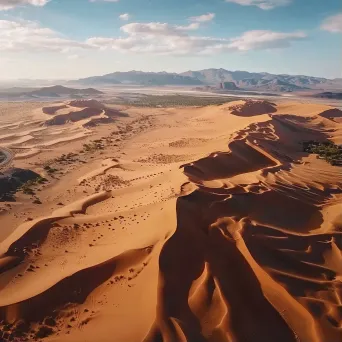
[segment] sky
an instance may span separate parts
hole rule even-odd
[[[342,0],[64,0],[0,0],[0,79],[72,79],[128,70],[179,72],[212,68],[281,74],[297,74],[333,78],[342,77]]]

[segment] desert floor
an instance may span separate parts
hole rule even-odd
[[[0,202],[0,335],[3,341],[106,342],[208,341],[213,342],[267,341],[338,342],[342,337],[342,169],[303,151],[301,143],[310,140],[321,141],[329,139],[338,145],[342,143],[342,112],[325,105],[282,102],[277,104],[236,102],[206,107],[162,108],[103,107],[95,101],[81,102],[74,101],[67,104],[17,103],[0,105],[0,145],[16,153],[10,166],[34,170],[47,180],[43,184],[32,184],[30,193],[16,192],[16,202]]]

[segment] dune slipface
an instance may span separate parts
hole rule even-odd
[[[0,244],[0,330],[4,341],[24,341],[37,340],[72,342],[84,341],[209,342],[301,341],[305,342],[342,341],[342,169],[303,151],[303,142],[309,141],[338,143],[341,139],[341,129],[336,109],[325,106],[268,103],[264,101],[248,101],[219,106],[183,110],[170,109],[167,115],[156,116],[152,129],[127,139],[123,148],[125,158],[114,159],[111,151],[101,150],[101,162],[69,176],[75,178],[75,187],[94,188],[96,193],[65,205],[58,203],[60,208],[22,224]],[[146,125],[146,120],[134,121],[136,125]]]

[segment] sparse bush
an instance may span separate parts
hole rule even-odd
[[[21,189],[22,189],[23,193],[27,195],[33,195],[36,193],[28,186],[30,185],[24,184]]]
[[[47,180],[47,179],[40,176],[37,177],[37,178],[30,180],[21,185],[21,189],[24,194],[29,195],[34,195],[35,193],[33,189],[31,188],[39,184],[43,184],[48,181]],[[50,168],[47,170],[51,170],[51,168]]]
[[[331,142],[325,142],[309,141],[303,143],[303,151],[309,153],[317,154],[320,158],[325,160],[332,165],[338,166],[342,166],[342,147],[335,144]]]
[[[96,140],[91,142],[87,144],[82,145],[85,152],[92,152],[97,150],[101,150],[104,149],[104,145],[103,145],[101,140]]]
[[[47,182],[47,179],[43,177],[39,177],[38,179],[37,177],[37,183],[39,184],[43,184]]]
[[[58,171],[57,169],[53,168],[52,169],[51,167],[47,170],[48,174],[52,174]]]

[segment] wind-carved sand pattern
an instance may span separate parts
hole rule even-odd
[[[33,110],[26,116],[20,117],[22,121],[10,126],[6,125],[0,126],[0,145],[9,148],[15,152],[15,159],[23,159],[38,154],[43,150],[49,149],[56,145],[83,139],[92,134],[90,128],[94,127],[100,124],[106,124],[113,123],[116,119],[124,114],[116,110],[107,107],[96,100],[72,100],[67,102],[59,104],[45,105],[39,108],[32,106]],[[18,103],[12,110],[18,109],[24,105]]]
[[[341,113],[325,105],[254,103],[249,101],[199,108],[187,109],[187,116],[170,108],[170,116],[156,114],[154,124],[145,132],[134,126],[138,133],[127,136],[116,153],[105,149],[83,169],[72,171],[67,178],[75,180],[64,191],[87,191],[88,195],[46,213],[45,217],[23,223],[0,244],[0,329],[4,341],[42,340],[63,342],[100,341],[156,342],[161,341],[252,341],[293,341],[316,342],[342,340],[342,169],[303,151],[302,141],[341,141],[341,125],[336,119]],[[180,122],[179,127],[174,125],[175,117]],[[138,125],[145,125],[144,120],[138,119]]]

